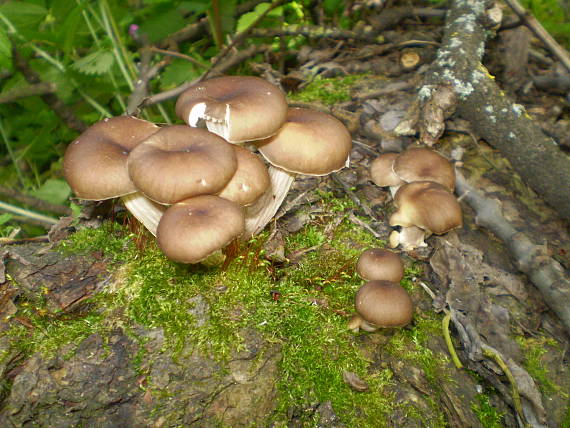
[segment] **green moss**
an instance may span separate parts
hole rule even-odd
[[[340,102],[350,101],[351,97],[351,87],[366,75],[349,75],[347,76],[328,78],[322,78],[318,76],[301,91],[295,94],[289,95],[289,99],[293,102],[319,102],[326,105],[333,105]]]
[[[352,312],[354,295],[361,283],[355,272],[355,263],[363,249],[384,245],[366,231],[345,218],[332,230],[326,228],[333,212],[335,219],[354,205],[348,198],[339,199],[328,193],[322,193],[323,213],[300,231],[285,240],[285,254],[307,250],[299,260],[279,270],[263,257],[265,234],[241,245],[237,257],[222,269],[176,264],[167,260],[147,234],[136,235],[121,227],[81,230],[59,246],[61,252],[73,254],[101,251],[118,266],[111,283],[92,302],[93,311],[77,315],[75,319],[55,318],[43,314],[36,308],[20,308],[20,313],[32,318],[35,327],[32,333],[22,327],[12,329],[11,333],[21,338],[20,346],[28,352],[39,349],[54,350],[68,343],[78,343],[94,331],[104,334],[117,326],[129,331],[130,326],[137,325],[162,329],[165,334],[164,350],[174,356],[191,346],[223,362],[243,343],[240,333],[246,327],[256,328],[270,342],[280,344],[282,357],[278,384],[279,400],[273,419],[276,423],[288,420],[291,412],[300,411],[299,418],[309,424],[314,423],[314,413],[303,413],[315,404],[330,401],[342,421],[349,426],[376,427],[396,406],[387,387],[392,385],[392,372],[386,368],[369,373],[369,362],[359,351],[359,337],[347,330],[347,313]],[[422,315],[412,327],[395,333],[388,347],[394,350],[405,349],[404,358],[420,363],[429,379],[434,379],[438,372],[437,359],[426,346],[429,335],[440,334],[439,321]],[[356,372],[370,387],[368,392],[354,392],[343,380],[343,371]],[[409,290],[416,291],[411,277],[418,274],[418,267],[410,266],[403,284]],[[132,358],[139,371],[146,356],[142,350]]]
[[[487,394],[479,394],[476,396],[477,402],[472,404],[472,409],[484,428],[501,428],[504,426],[503,421],[504,413],[498,411],[495,407],[491,405],[489,397]]]
[[[412,326],[398,331],[390,340],[386,347],[387,352],[391,354],[412,362],[422,367],[427,380],[433,386],[436,386],[438,377],[445,377],[445,372],[441,369],[442,363],[447,363],[448,358],[445,354],[435,355],[427,346],[430,337],[442,335],[441,328],[441,322],[435,315],[431,315],[416,316]]]
[[[523,365],[528,372],[538,383],[540,389],[547,395],[560,394],[565,398],[569,397],[568,393],[562,390],[562,388],[553,381],[552,377],[543,362],[543,356],[549,352],[559,350],[559,346],[555,339],[543,337],[529,337],[517,336],[515,339],[522,349],[524,354],[524,360]]]

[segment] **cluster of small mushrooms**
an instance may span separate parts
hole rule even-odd
[[[347,327],[356,332],[360,329],[371,332],[379,328],[402,327],[410,323],[413,313],[413,306],[412,301],[408,293],[399,283],[402,279],[404,274],[403,264],[399,256],[392,251],[378,248],[373,248],[363,252],[357,262],[356,270],[360,277],[367,281],[358,291],[355,298],[355,307],[358,314],[353,316]]]
[[[284,93],[277,87],[259,77],[227,76],[212,79],[196,84],[181,94],[176,103],[176,114],[188,124],[159,127],[152,123],[129,116],[109,118],[94,124],[69,145],[64,157],[64,176],[79,199],[100,200],[121,197],[126,207],[157,239],[159,247],[170,260],[185,263],[198,263],[216,253],[233,240],[241,237],[247,239],[262,230],[278,210],[296,174],[326,175],[348,165],[352,142],[350,134],[343,124],[332,116],[313,110],[288,107]],[[266,163],[254,152],[260,152]]]
[[[462,226],[462,214],[460,206],[453,193],[455,186],[455,171],[452,164],[444,157],[432,149],[421,147],[411,147],[401,153],[384,153],[372,162],[370,170],[372,181],[380,187],[389,187],[392,194],[397,211],[393,213],[389,220],[390,226],[400,226],[400,231],[394,230],[390,236],[390,245],[393,249],[399,245],[406,251],[426,245],[424,239],[432,234],[442,234]]]

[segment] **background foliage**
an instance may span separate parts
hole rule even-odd
[[[214,8],[211,0],[133,0],[114,2],[107,0],[10,0],[0,3],[0,97],[30,87],[30,72],[43,82],[50,82],[55,89],[54,95],[86,126],[104,118],[123,114],[140,72],[141,53],[145,46],[183,54],[177,58],[154,50],[151,63],[161,66],[160,73],[150,81],[150,93],[156,93],[174,88],[201,75],[220,51],[220,42],[226,43],[248,27],[270,6],[270,2],[250,0],[218,0],[219,8]],[[0,103],[0,184],[54,204],[68,205],[71,192],[61,175],[61,161],[66,146],[79,132],[51,108],[45,97],[29,96],[6,103]],[[357,14],[346,14],[347,7],[355,2],[347,0],[294,0],[272,10],[257,26],[271,28],[296,24],[312,24],[318,16],[321,22],[346,28],[358,19]],[[553,0],[524,0],[525,5],[557,36],[570,41],[569,9],[566,4]],[[143,118],[159,123],[172,123],[175,119],[172,100],[142,111]],[[299,46],[307,41],[300,36],[267,40],[248,39],[245,44],[271,44],[275,51]],[[205,18],[209,24],[209,32],[186,38],[180,35]],[[0,236],[10,232],[12,215],[1,215],[0,220]],[[26,233],[44,232],[29,226],[24,226]],[[246,14],[237,11],[248,4],[253,5]],[[247,64],[234,72],[248,73]],[[219,34],[222,40],[217,40],[209,34]]]

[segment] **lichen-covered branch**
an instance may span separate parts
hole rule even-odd
[[[444,37],[436,59],[428,74],[424,86],[420,89],[419,98],[421,106],[428,105],[441,86],[450,86],[457,95],[456,113],[471,123],[475,132],[496,148],[508,159],[515,170],[527,184],[557,210],[562,217],[570,220],[570,199],[567,192],[561,191],[561,183],[570,183],[570,158],[563,153],[552,139],[544,135],[539,127],[530,117],[522,106],[514,103],[499,88],[492,77],[481,63],[485,45],[486,36],[489,32],[489,18],[486,14],[487,0],[454,0],[446,20]]]

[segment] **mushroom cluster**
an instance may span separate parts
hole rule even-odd
[[[394,230],[390,236],[390,245],[393,249],[399,245],[406,251],[425,245],[424,239],[431,234],[442,234],[462,226],[462,215],[459,203],[453,194],[455,186],[455,172],[450,162],[443,156],[431,149],[422,147],[412,147],[401,153],[387,153],[380,156],[372,162],[370,170],[372,181],[380,187],[389,187],[398,210],[391,215],[389,222],[391,226],[400,226],[400,231]]]
[[[392,251],[378,248],[373,248],[363,252],[358,260],[356,269],[358,274],[367,281],[357,292],[355,298],[355,306],[357,313],[350,321],[348,327],[356,332],[360,329],[367,331],[374,331],[379,328],[396,327],[402,327],[410,323],[413,313],[413,306],[411,298],[405,289],[399,284],[404,274],[403,264],[399,256]]]
[[[263,229],[274,215],[285,196],[296,174],[324,175],[342,168],[347,164],[352,142],[350,135],[342,123],[330,115],[306,109],[289,109],[283,91],[265,80],[255,77],[233,76],[210,79],[190,87],[177,99],[176,112],[188,125],[159,126],[126,115],[97,122],[69,145],[64,157],[64,174],[76,196],[83,199],[98,200],[121,197],[126,207],[157,239],[159,246],[169,259],[184,263],[197,263],[203,261],[240,236],[248,238]],[[252,152],[257,149],[269,163],[269,170],[263,159]],[[237,143],[253,142],[251,150]]]

